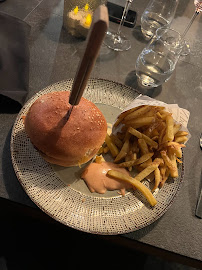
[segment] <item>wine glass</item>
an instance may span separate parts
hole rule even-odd
[[[202,11],[202,1],[198,0],[194,0],[195,10],[195,11],[189,23],[181,36],[182,36],[183,40],[189,30],[195,19]],[[190,47],[186,42],[185,40],[185,45],[182,50],[181,55],[184,56],[188,55],[190,52]]]
[[[141,31],[143,35],[143,37],[147,40],[151,40],[155,34],[157,29],[164,26],[167,27],[171,24],[175,15],[176,10],[179,3],[179,0],[150,0],[148,4],[141,17]]]
[[[117,51],[125,51],[130,49],[131,47],[131,43],[129,39],[128,39],[121,33],[122,27],[125,21],[130,5],[133,1],[134,0],[126,0],[126,3],[123,12],[122,16],[117,32],[112,31],[108,31],[106,32],[106,36],[104,42],[109,48],[114,50]]]

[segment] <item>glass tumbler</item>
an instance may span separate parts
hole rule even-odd
[[[138,57],[136,64],[136,73],[139,85],[145,88],[152,88],[156,87],[160,85],[171,77],[172,73],[174,70],[177,62],[180,56],[181,51],[184,45],[184,41],[179,33],[175,30],[164,27],[157,29],[156,34],[147,46],[143,50]]]
[[[141,30],[145,39],[148,40],[152,38],[158,28],[163,27],[169,27],[174,17],[179,1],[180,0],[151,0],[143,13],[141,17]]]

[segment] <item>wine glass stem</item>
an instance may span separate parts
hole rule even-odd
[[[126,18],[130,5],[131,4],[133,0],[127,0],[125,5],[121,20],[117,31],[117,36],[119,36],[121,32],[121,30]]]
[[[196,11],[193,15],[190,21],[182,35],[182,38],[184,38],[191,26],[195,19],[199,13],[199,12]]]

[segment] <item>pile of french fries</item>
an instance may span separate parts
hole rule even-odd
[[[104,145],[101,148],[98,154],[103,154],[110,151],[115,163],[120,167],[126,168],[130,171],[134,170],[140,172],[132,179],[139,182],[146,178],[150,179],[154,179],[154,184],[152,192],[164,185],[169,176],[176,179],[178,176],[178,170],[177,163],[182,163],[182,148],[186,146],[184,144],[187,140],[188,132],[181,131],[181,125],[175,122],[172,116],[172,114],[165,110],[165,107],[145,105],[133,108],[120,114],[113,127],[120,130],[116,133],[107,134]],[[109,171],[108,175],[130,183],[132,180],[114,171]]]

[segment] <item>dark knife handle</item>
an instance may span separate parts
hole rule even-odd
[[[106,7],[107,6],[101,5],[95,10],[91,27],[88,34],[86,48],[82,59],[78,68],[76,76],[74,80],[69,100],[70,105],[78,105],[83,94],[85,88],[87,84],[88,79],[95,63],[98,53],[105,35],[105,33],[108,27],[109,22],[108,21],[108,11]]]

